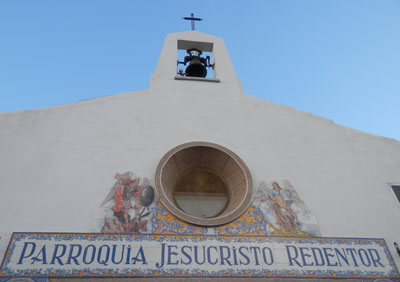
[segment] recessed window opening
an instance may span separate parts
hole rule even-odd
[[[391,185],[393,191],[397,199],[399,204],[400,204],[400,185]]]
[[[216,144],[205,142],[190,142],[178,146],[168,151],[160,161],[156,171],[156,191],[163,205],[175,216],[189,223],[204,226],[213,226],[225,224],[232,221],[241,215],[249,207],[253,192],[252,178],[246,165],[237,155],[228,149]]]
[[[206,218],[212,218],[221,214],[227,206],[229,199],[229,192],[228,185],[221,175],[215,171],[204,167],[193,167],[180,173],[179,174],[175,182],[173,195],[177,206],[186,213],[195,217]]]

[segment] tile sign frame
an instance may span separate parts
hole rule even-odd
[[[352,278],[371,279],[400,279],[400,275],[392,258],[384,239],[307,237],[282,237],[226,235],[128,234],[79,233],[19,233],[13,233],[0,268],[0,278],[42,278],[104,278],[183,277],[210,278],[214,277],[243,278],[333,278],[348,279]]]

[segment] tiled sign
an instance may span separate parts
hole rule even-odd
[[[247,277],[262,278],[285,277],[320,278],[400,278],[399,274],[383,239],[325,238],[295,237],[242,236],[232,235],[227,236],[215,235],[168,235],[162,234],[132,235],[124,234],[14,233],[12,237],[0,269],[0,277],[142,277],[221,277]]]

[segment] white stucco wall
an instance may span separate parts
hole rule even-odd
[[[187,32],[168,35],[155,73],[152,77],[149,89],[43,109],[10,113],[0,113],[0,256],[3,255],[12,232],[92,232],[92,217],[112,186],[116,172],[133,171],[139,175],[148,177],[152,183],[156,167],[161,157],[170,149],[180,144],[192,141],[207,141],[225,146],[239,155],[249,168],[256,186],[260,180],[289,179],[305,203],[317,215],[323,236],[374,238],[385,238],[398,267],[400,262],[392,242],[400,242],[400,207],[393,195],[388,183],[400,183],[400,145],[398,141],[372,135],[337,125],[329,120],[243,94],[222,40],[199,32]],[[213,42],[216,72],[221,83],[176,80],[176,39]]]

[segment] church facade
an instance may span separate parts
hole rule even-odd
[[[168,34],[148,89],[42,109],[10,113],[0,113],[0,152],[1,208],[0,251],[3,259],[0,270],[0,281],[53,281],[73,279],[112,281],[116,280],[155,281],[229,281],[233,279],[249,281],[311,281],[398,281],[400,261],[400,226],[400,143],[395,140],[373,135],[338,125],[326,119],[244,94],[222,39],[195,31]]]

